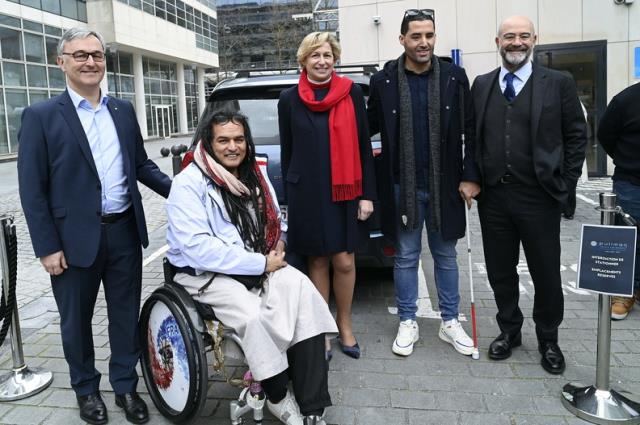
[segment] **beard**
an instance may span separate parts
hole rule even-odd
[[[422,64],[429,63],[432,59],[433,54],[431,50],[428,51],[427,55],[426,55],[422,57],[418,56],[416,52],[407,53],[407,56],[416,63]]]
[[[512,66],[519,66],[523,64],[531,57],[532,49],[530,48],[526,50],[512,51],[508,51],[503,48],[500,48],[500,54],[504,61],[508,64]]]

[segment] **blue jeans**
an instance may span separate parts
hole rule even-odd
[[[628,181],[622,180],[617,180],[613,182],[613,191],[617,196],[617,204],[627,213],[633,217],[636,221],[640,222],[640,186],[634,184]],[[634,278],[634,291],[640,290],[640,241],[636,241],[636,256]]]
[[[426,225],[430,212],[429,198],[427,192],[423,190],[417,190],[418,214],[417,220],[420,224],[418,228],[413,230],[406,230],[401,226],[399,216],[396,225],[397,233],[394,268],[394,278],[396,301],[399,319],[402,321],[416,318],[418,293],[418,268],[422,247],[421,243],[423,223]],[[449,320],[458,317],[459,294],[458,289],[458,282],[459,278],[456,247],[457,239],[444,241],[440,232],[427,232],[429,248],[434,260],[435,282],[438,294],[438,303],[442,319]],[[395,188],[396,205],[399,205],[399,184]]]

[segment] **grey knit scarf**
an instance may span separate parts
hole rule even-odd
[[[398,210],[401,222],[405,229],[415,229],[422,224],[417,222],[418,213],[416,191],[416,173],[411,96],[410,90],[405,72],[405,57],[403,53],[398,59],[399,121],[399,162],[400,196]],[[438,58],[433,54],[431,62],[432,68],[427,77],[428,93],[428,107],[429,139],[429,155],[428,184],[430,208],[427,225],[428,231],[439,231],[441,222],[440,199],[441,146],[440,119],[440,70]]]

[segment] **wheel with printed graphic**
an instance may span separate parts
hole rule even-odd
[[[144,380],[153,403],[163,416],[176,423],[186,422],[198,414],[206,399],[208,376],[205,348],[202,335],[197,332],[185,312],[185,308],[180,300],[170,292],[159,288],[144,303],[141,313],[139,324],[141,348],[141,364]]]

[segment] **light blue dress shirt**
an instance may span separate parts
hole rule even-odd
[[[513,83],[516,97],[524,86],[530,77],[532,73],[532,65],[531,61],[527,60],[525,64],[521,68],[514,72],[515,78],[513,79]],[[510,71],[506,69],[502,64],[501,67],[499,77],[500,88],[502,93],[504,93],[506,86],[506,81],[505,77]]]
[[[131,204],[131,200],[126,176],[124,172],[121,148],[115,125],[107,106],[108,98],[106,94],[102,92],[100,102],[94,110],[89,101],[68,87],[67,88],[70,96],[88,140],[101,184],[102,214],[124,212]]]

